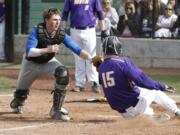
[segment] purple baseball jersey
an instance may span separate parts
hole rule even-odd
[[[66,0],[65,3],[64,8],[62,14],[62,19],[63,21],[67,21],[69,13],[70,12],[71,12],[70,17],[70,23],[72,28],[75,27],[94,27],[96,23],[96,18],[95,14],[96,12],[99,19],[99,20],[103,20],[104,18],[100,1],[98,0]]]
[[[131,59],[125,57],[111,56],[113,57],[106,58],[99,68],[99,80],[102,85],[104,93],[112,109],[119,111],[125,110],[127,108],[131,106],[135,106],[136,105],[138,101],[138,97],[140,93],[140,91],[137,86],[145,88],[152,90],[152,89],[161,90],[165,90],[165,85],[153,80],[149,77],[140,69],[133,63]]]
[[[0,24],[5,18],[5,4],[4,3],[0,3]]]

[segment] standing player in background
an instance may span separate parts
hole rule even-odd
[[[29,89],[31,85],[39,76],[43,75],[47,75],[54,76],[55,80],[55,87],[53,91],[53,104],[50,113],[50,117],[53,119],[58,119],[66,121],[70,120],[68,113],[64,108],[62,110],[62,107],[66,93],[66,88],[69,82],[69,76],[68,69],[61,63],[55,58],[55,53],[59,52],[59,46],[62,42],[63,44],[77,55],[85,59],[91,59],[88,53],[80,48],[64,31],[60,29],[59,24],[60,26],[60,19],[61,19],[59,10],[55,8],[51,8],[43,12],[43,16],[44,22],[37,25],[37,27],[33,28],[28,38],[26,45],[26,52],[23,58],[21,71],[19,75],[15,93],[14,94],[14,99],[11,101],[10,106],[15,113],[22,113],[22,108],[27,97],[29,93]]]
[[[5,7],[4,0],[0,0],[0,61],[4,61],[5,59],[4,42],[5,40]]]
[[[106,35],[107,37],[104,24],[104,20],[103,13],[100,1],[98,0],[66,0],[65,3],[62,15],[62,26],[65,28],[69,13],[71,13],[70,16],[70,33],[73,40],[77,42],[80,46],[82,48],[85,50],[93,57],[96,55],[96,33],[95,29],[96,21],[96,14],[99,20],[99,23],[101,32],[101,36],[103,39]],[[78,57],[75,54],[75,79],[76,83],[74,88],[73,90],[77,92],[83,91],[86,81],[86,77],[89,82],[91,82],[92,89],[93,91],[98,93],[99,92],[98,85],[98,74],[95,68],[92,63],[88,61]]]
[[[153,101],[154,102],[166,109],[172,112],[177,116],[180,117],[180,110],[177,106],[174,100],[168,97],[164,92],[175,92],[175,89],[165,84],[153,80],[149,77],[140,69],[133,63],[133,61],[126,57],[120,57],[121,51],[122,53],[121,43],[118,38],[113,36],[109,36],[104,40],[103,44],[103,48],[104,60],[98,68],[100,82],[102,85],[105,96],[112,109],[117,111],[122,114],[123,117],[128,118],[132,118],[141,114],[144,114],[152,116],[154,115],[154,112],[150,105]]]

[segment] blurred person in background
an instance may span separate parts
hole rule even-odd
[[[150,37],[152,36],[153,24],[153,2],[152,0],[148,0],[147,3],[146,9],[144,13],[143,12],[142,20],[141,24],[142,22],[142,28],[141,26],[142,30],[142,36],[145,37]],[[157,22],[157,19],[159,15],[156,13],[155,16],[155,22]]]
[[[119,17],[115,8],[113,7],[112,6],[112,0],[102,0],[102,7],[105,19],[106,20],[106,19],[110,20],[111,27],[110,28],[110,33],[108,34],[113,35],[114,34],[116,29],[117,29],[117,25],[119,20]],[[106,21],[104,22],[106,23]]]
[[[168,3],[169,5],[170,3],[173,7],[176,15],[180,16],[180,0],[169,0]]]
[[[177,0],[175,7],[175,12],[178,16],[179,18],[180,14],[180,0]]]
[[[127,4],[126,2],[125,8],[126,12],[125,15],[120,16],[119,19],[118,25],[117,27],[117,31],[118,35],[117,33],[118,36],[129,37],[138,37],[140,34],[140,16],[136,14],[136,11],[135,6],[133,2],[128,2]]]
[[[155,32],[155,37],[162,38],[172,37],[172,33],[171,30],[174,26],[175,23],[177,19],[177,15],[174,14],[174,9],[172,5],[171,4],[167,4],[167,6],[166,6],[164,14],[159,16],[158,19],[158,20],[155,27],[156,27],[157,30]]]
[[[0,60],[1,62],[5,60],[5,52],[4,48],[5,40],[5,5],[4,0],[0,0]]]
[[[129,0],[118,0],[116,4],[115,5],[115,9],[116,9],[119,16],[121,16],[125,14],[125,6],[128,1],[129,3]],[[133,1],[134,0],[130,1],[133,2]]]
[[[171,30],[173,39],[174,38],[179,38],[180,36],[180,27],[179,22],[180,24],[180,18],[179,20],[180,16],[180,0],[168,0],[168,4],[171,4],[174,9],[174,13],[178,16],[178,18],[175,23],[172,29]]]
[[[177,2],[176,0],[168,0],[168,3],[166,4],[171,4],[175,9],[175,6]]]

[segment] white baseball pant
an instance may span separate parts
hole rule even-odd
[[[75,74],[76,86],[84,87],[84,86],[86,82],[86,76],[88,81],[89,82],[97,82],[98,84],[98,74],[95,68],[91,62],[87,60],[85,60],[76,55],[74,55],[75,59]],[[92,57],[96,56],[96,35],[95,28],[90,28],[83,30],[76,29],[72,27],[70,31],[72,39],[77,43],[78,43],[81,48],[88,52],[91,56]]]
[[[139,87],[140,91],[139,100],[136,106],[134,107],[130,107],[126,109],[126,113],[122,113],[122,116],[126,118],[132,118],[137,116],[141,114],[143,114],[150,115],[150,116],[154,115],[153,107],[152,109],[150,106],[152,102],[154,102],[166,109],[174,113],[175,113],[179,110],[177,106],[175,101],[169,97],[163,92],[159,90],[150,90],[143,88]]]

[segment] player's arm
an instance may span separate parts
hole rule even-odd
[[[26,45],[26,56],[29,57],[37,57],[47,53],[53,53],[58,51],[59,49],[59,45],[56,45],[50,46],[46,48],[36,48],[38,43],[37,33],[37,29],[35,28],[33,28],[29,35]]]
[[[148,76],[139,68],[129,59],[127,59],[124,70],[127,77],[133,81],[135,82],[135,84],[141,87],[149,89],[153,89],[165,91],[166,89],[166,88],[165,84],[158,82],[152,79]]]
[[[66,34],[64,39],[64,43],[67,48],[68,48],[76,54],[81,57],[85,59],[91,60],[91,57],[89,53],[84,50],[80,48],[78,44],[74,42],[70,36]]]
[[[61,28],[64,28],[65,30],[66,26],[66,25],[68,18],[70,10],[70,1],[68,0],[66,0],[64,6],[64,10],[63,8],[62,14],[61,23],[60,24]]]

